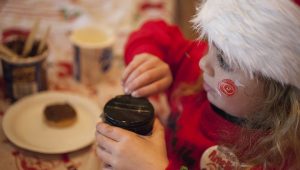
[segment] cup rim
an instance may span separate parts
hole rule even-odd
[[[108,28],[105,29],[105,28],[98,26],[84,26],[77,28],[73,30],[72,31],[69,37],[70,40],[73,45],[83,48],[91,49],[100,48],[105,48],[113,46],[114,40],[115,42],[115,38],[113,34],[113,33],[107,30]],[[79,31],[83,29],[95,29],[100,31],[107,35],[108,38],[105,41],[96,43],[86,42],[80,41],[76,38],[75,37],[74,33],[76,33],[76,31]]]
[[[26,64],[30,64],[38,62],[44,60],[48,56],[49,52],[48,48],[46,48],[43,52],[38,55],[33,56],[24,58],[20,57],[16,58],[11,58],[13,59],[5,57],[4,58],[3,54],[0,54],[0,59],[10,64],[21,65]]]

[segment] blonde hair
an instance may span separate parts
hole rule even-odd
[[[276,81],[261,77],[260,76],[259,80],[264,82],[265,100],[259,112],[248,116],[248,121],[245,126],[246,131],[251,131],[254,129],[259,132],[265,132],[263,136],[251,146],[246,153],[239,155],[243,160],[251,164],[262,164],[268,167],[279,167],[283,168],[287,166],[290,168],[300,167],[300,154],[299,150],[300,146],[300,90],[294,86],[288,85],[283,85]],[[245,142],[246,137],[242,135],[240,142]]]

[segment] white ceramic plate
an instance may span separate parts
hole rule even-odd
[[[22,148],[33,151],[52,154],[63,153],[74,151],[84,147],[92,143],[95,137],[95,130],[96,122],[99,121],[99,117],[100,111],[96,103],[87,98],[70,93],[60,92],[44,92],[21,99],[10,107],[5,114],[2,123],[4,132],[10,141]],[[52,127],[47,125],[43,116],[43,110],[47,104],[60,103],[61,102],[67,102],[77,111],[77,121],[71,126],[63,128]]]

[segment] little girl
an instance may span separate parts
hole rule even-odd
[[[300,163],[300,29],[300,3],[292,0],[255,0],[251,1],[239,0],[204,0],[198,10],[193,22],[202,40],[190,42],[183,38],[177,27],[168,25],[162,21],[149,21],[130,36],[126,47],[125,60],[128,65],[124,71],[123,84],[125,92],[137,97],[153,95],[163,91],[167,94],[171,112],[163,127],[157,119],[151,136],[140,136],[128,131],[102,123],[97,124],[96,140],[98,145],[97,154],[107,166],[103,169],[125,170],[134,169],[148,170],[177,169],[300,169]]]

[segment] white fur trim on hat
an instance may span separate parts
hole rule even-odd
[[[219,48],[223,51],[229,63],[237,66],[251,75],[258,72],[264,76],[278,81],[283,84],[290,84],[295,86],[300,89],[300,7],[290,0],[201,0],[204,1],[198,10],[193,22],[197,30],[203,35],[207,36],[210,43],[214,43]]]

